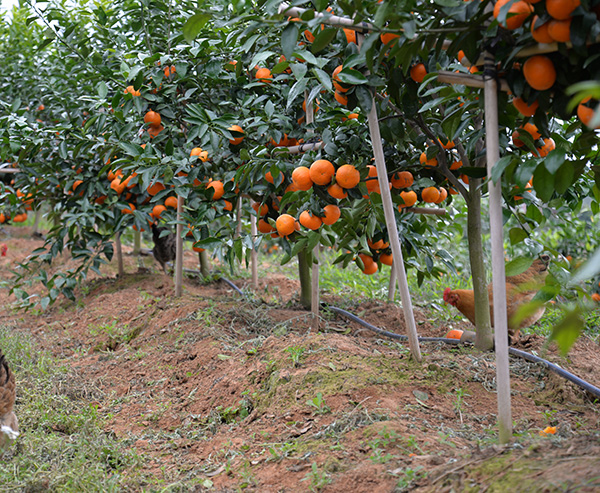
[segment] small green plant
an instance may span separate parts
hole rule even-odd
[[[454,409],[460,419],[461,424],[463,424],[463,417],[462,413],[464,404],[465,404],[464,397],[470,395],[465,393],[465,391],[461,388],[457,388],[459,389],[455,389],[455,399],[453,405]]]
[[[316,463],[314,461],[311,466],[311,470],[307,474],[301,481],[310,481],[310,490],[314,492],[315,491],[320,491],[326,486],[331,483],[331,479],[326,471],[320,471]]]
[[[306,349],[300,346],[293,346],[288,348],[284,350],[290,354],[290,358],[294,367],[299,367],[300,365],[300,360],[303,355]]]
[[[325,403],[322,392],[318,392],[316,396],[306,401],[306,404],[314,408],[314,414],[325,414],[331,411],[331,410]]]
[[[415,481],[420,478],[426,476],[427,472],[419,473],[424,468],[421,466],[419,466],[414,469],[408,468],[403,470],[401,475],[396,485],[397,491],[408,491],[413,488]]]

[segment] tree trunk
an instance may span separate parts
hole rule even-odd
[[[141,245],[141,232],[139,231],[134,231],[134,240],[133,255],[140,255]]]
[[[487,351],[493,349],[494,341],[491,324],[488,294],[483,250],[481,212],[481,193],[480,189],[481,179],[471,178],[468,196],[467,211],[468,221],[468,240],[470,264],[473,283],[475,306],[475,315],[476,335],[475,346],[482,351]]]
[[[298,254],[299,275],[300,283],[300,303],[305,309],[310,310],[312,303],[312,286],[311,279],[312,257],[311,252],[303,248]]]
[[[199,260],[199,266],[201,275],[205,278],[209,276],[210,272],[209,263],[207,252],[206,250],[201,250],[203,251],[198,252]]]

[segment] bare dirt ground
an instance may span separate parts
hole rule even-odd
[[[220,280],[206,284],[186,277],[182,298],[173,297],[172,279],[164,275],[152,258],[143,258],[144,269],[131,254],[125,256],[126,277],[116,278],[116,262],[104,269],[104,276],[89,279],[75,303],[63,300],[45,311],[15,312],[3,290],[0,323],[33,339],[72,370],[74,388],[85,388],[85,401],[97,405],[108,430],[142,455],[145,475],[212,491],[302,492],[484,491],[600,491],[600,404],[581,389],[537,365],[511,358],[512,404],[515,438],[511,446],[499,447],[497,441],[494,355],[441,344],[422,344],[423,362],[412,360],[406,345],[386,340],[334,314],[324,311],[319,332],[311,329],[309,315],[297,306],[298,282],[278,274],[262,274],[259,288],[245,297]],[[545,357],[594,384],[600,385],[600,353],[598,343],[582,336],[566,360],[551,346]],[[404,322],[396,305],[373,301],[324,299],[346,309],[378,327],[404,334]],[[11,270],[43,241],[31,238],[27,229],[6,228],[0,240],[9,246],[8,256],[0,259],[0,278],[9,279]],[[418,330],[422,336],[444,336],[449,327],[429,323],[427,313],[416,311]],[[531,335],[520,346],[529,352],[542,350],[543,338]],[[197,257],[186,251],[186,267],[196,268]],[[556,435],[540,435],[547,426],[556,426]],[[241,278],[232,280],[244,290],[249,282]]]

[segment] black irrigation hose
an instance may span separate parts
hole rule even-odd
[[[509,346],[508,350],[511,355],[519,357],[531,362],[539,364],[568,380],[600,399],[600,389],[556,365],[542,358]],[[378,334],[392,339],[401,340],[408,340],[408,336],[387,331],[370,324],[349,312],[340,308],[323,303],[322,307],[341,315]],[[461,340],[439,337],[418,337],[419,342],[442,342],[448,344],[460,344]],[[239,293],[245,297],[245,293],[229,280],[223,277],[219,278],[229,285]]]
[[[531,362],[538,363],[584,389],[595,396],[600,398],[600,389],[556,365],[539,357],[512,347],[509,347],[509,354],[520,357]]]
[[[509,346],[509,354],[522,358],[528,361],[540,364],[549,370],[553,371],[559,375],[577,385],[595,396],[600,398],[600,389],[556,365],[544,359]],[[381,335],[395,339],[408,340],[407,336],[389,332],[374,326],[350,313],[342,309],[332,306],[326,305],[327,309],[343,315],[361,325]],[[457,339],[440,338],[430,337],[418,337],[419,342],[429,342],[438,341],[446,343],[455,344],[462,342]]]

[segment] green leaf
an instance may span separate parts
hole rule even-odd
[[[106,84],[104,81],[100,81],[97,85],[96,89],[98,94],[101,99],[105,99],[107,97],[108,93],[108,89]]]
[[[506,264],[505,269],[506,276],[508,277],[520,274],[526,271],[533,263],[533,259],[525,257],[521,257],[511,261]]]
[[[191,17],[187,20],[183,26],[182,31],[185,39],[189,42],[193,41],[198,35],[202,29],[207,23],[210,19],[211,15],[207,13],[196,13]]]
[[[327,28],[322,30],[316,35],[315,39],[312,44],[311,49],[311,53],[315,54],[321,51],[328,46],[330,42],[334,39],[337,33],[337,28]]]
[[[370,90],[363,86],[358,86],[355,90],[355,94],[357,98],[359,105],[364,113],[364,114],[368,114],[371,110],[373,102],[373,96]]]
[[[344,68],[338,75],[341,82],[346,84],[357,85],[366,84],[369,80],[362,73],[357,70],[350,68]]]
[[[566,157],[564,151],[558,149],[554,149],[556,150],[551,151],[544,160],[544,164],[547,170],[553,175],[555,174],[557,170],[561,167],[564,162]]]
[[[512,156],[506,155],[499,160],[492,168],[491,177],[493,183],[498,183],[498,182],[506,168],[511,164]]]
[[[328,73],[318,68],[313,68],[313,72],[319,81],[328,91],[332,91],[333,89],[332,81],[331,80]]]
[[[291,60],[293,53],[297,43],[299,33],[299,29],[296,23],[290,22],[284,29],[281,36],[281,45],[283,54],[287,60]]]
[[[565,316],[558,324],[554,326],[552,333],[550,337],[550,341],[556,341],[563,356],[566,355],[583,330],[584,323],[579,310],[573,310],[565,315]]]
[[[298,96],[303,93],[305,89],[308,81],[304,78],[295,83],[292,87],[289,93],[288,98],[286,109],[287,107],[288,109]]]
[[[535,190],[537,195],[543,202],[549,202],[554,192],[554,176],[551,175],[545,166],[538,166],[535,171],[533,177],[533,186]]]
[[[515,245],[525,240],[528,236],[527,232],[521,228],[516,227],[509,230],[509,238],[512,245]]]
[[[555,174],[555,188],[558,194],[564,194],[567,190],[573,183],[575,178],[575,172],[573,162],[565,161]]]

